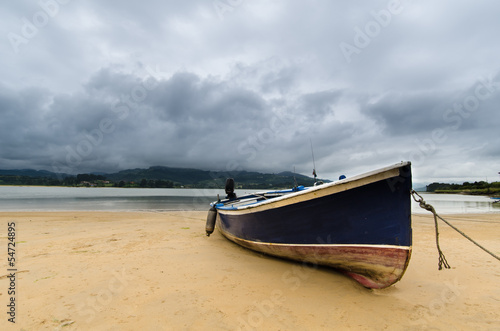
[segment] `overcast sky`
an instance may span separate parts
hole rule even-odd
[[[312,175],[311,141],[319,177],[335,179],[342,174],[349,176],[406,160],[413,162],[414,183],[427,183],[435,181],[456,182],[481,180],[498,181],[500,168],[500,36],[500,1],[336,1],[260,0],[121,1],[42,0],[38,1],[9,1],[3,4],[0,14],[0,169],[34,168],[75,174],[92,171],[113,172],[124,169],[158,165],[232,171],[238,169],[272,172],[291,171]]]

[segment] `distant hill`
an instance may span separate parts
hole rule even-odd
[[[141,183],[159,181],[165,181],[172,182],[175,187],[223,188],[225,183],[226,178],[231,177],[235,179],[237,188],[253,189],[281,188],[293,187],[296,181],[298,185],[310,186],[314,184],[314,179],[306,176],[289,172],[283,172],[276,174],[270,174],[255,172],[241,171],[230,173],[222,171],[210,171],[186,168],[176,168],[161,166],[154,166],[147,169],[129,169],[110,174],[98,173],[112,183],[108,185],[124,186],[137,185]],[[64,185],[71,186],[79,184],[74,176],[65,174],[59,174],[43,170],[38,171],[31,169],[15,169],[13,170],[0,170],[0,184],[23,185]],[[322,180],[328,182],[328,180]]]
[[[0,175],[7,176],[24,176],[31,177],[50,178],[55,179],[59,178],[63,178],[71,175],[66,174],[59,174],[52,172],[44,170],[22,169],[15,169],[11,170],[0,170]]]
[[[284,172],[277,174],[268,174],[256,172],[240,171],[232,173],[221,171],[208,171],[196,169],[182,168],[175,168],[160,166],[155,166],[147,169],[130,169],[111,174],[106,174],[106,179],[116,182],[122,181],[129,182],[138,182],[143,179],[150,180],[164,180],[171,181],[178,185],[193,187],[224,187],[226,178],[234,177],[237,187],[246,188],[294,187],[294,174],[290,172]],[[299,185],[309,186],[314,184],[314,179],[306,176],[296,174],[295,177]]]
[[[413,183],[413,189],[418,192],[426,192],[427,188],[426,189],[427,184],[421,183]]]

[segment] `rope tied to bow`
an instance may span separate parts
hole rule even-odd
[[[420,207],[433,213],[434,217],[435,228],[436,238],[436,244],[439,255],[438,269],[441,270],[443,267],[450,270],[450,266],[447,261],[446,258],[440,248],[439,241],[439,235],[437,218],[438,216],[433,206],[429,204],[428,205],[425,201],[416,191],[412,190],[411,193],[414,200],[418,203]],[[419,199],[416,198],[417,195]]]
[[[497,256],[493,253],[485,248],[461,231],[440,216],[438,215],[433,206],[425,202],[425,201],[415,190],[411,190],[411,194],[415,202],[419,203],[420,207],[433,213],[435,225],[436,235],[436,243],[439,254],[439,261],[438,266],[440,271],[443,266],[447,269],[451,269],[445,257],[440,248],[439,243],[439,239],[438,224],[437,220],[438,218],[444,222],[452,228],[470,241],[483,250],[495,258],[500,261],[500,257]]]

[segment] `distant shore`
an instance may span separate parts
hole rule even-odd
[[[235,245],[224,238],[216,231],[210,238],[204,235],[206,212],[179,211],[175,212],[0,212],[1,244],[7,248],[6,231],[9,223],[16,223],[16,305],[16,329],[57,329],[68,330],[151,329],[158,328],[180,330],[209,329],[250,330],[254,329],[313,330],[350,329],[375,330],[381,329],[402,330],[495,329],[500,328],[499,297],[500,263],[444,224],[439,224],[441,247],[452,269],[438,271],[433,218],[429,215],[413,215],[413,250],[408,270],[400,282],[384,290],[367,290],[349,278],[330,269],[304,265],[261,255]],[[447,215],[446,219],[496,254],[500,254],[500,213],[490,214]],[[9,301],[9,275],[7,271],[7,253],[5,248],[0,275],[0,302],[5,308]],[[0,329],[11,329],[7,314],[2,314]]]
[[[429,193],[435,192],[433,193],[458,194],[476,195],[491,196],[496,196],[500,195],[500,182],[493,182],[489,183],[485,181],[478,182],[473,182],[475,183],[466,182],[459,184],[438,183],[436,182],[430,184],[426,186],[426,190]]]
[[[445,194],[451,194],[470,195],[484,196],[493,197],[500,197],[500,193],[499,192],[489,193],[486,191],[472,191],[452,190],[437,190],[433,192],[423,192],[426,193]]]

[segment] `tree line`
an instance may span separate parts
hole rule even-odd
[[[435,182],[430,184],[426,186],[426,192],[441,193],[461,193],[481,195],[494,195],[500,193],[500,182],[495,182],[489,183],[485,181],[477,181],[473,183],[465,182],[463,184],[459,184],[441,183]]]
[[[120,180],[122,181],[115,182],[107,180],[105,176],[90,174],[79,174],[75,176],[68,176],[62,179],[46,177],[37,177],[8,175],[0,175],[0,185],[46,186],[67,186],[71,187],[84,186],[91,187],[89,186],[102,187],[130,187],[153,188],[171,188],[175,187],[175,183],[171,181],[159,179],[153,180],[142,179],[139,183]]]

